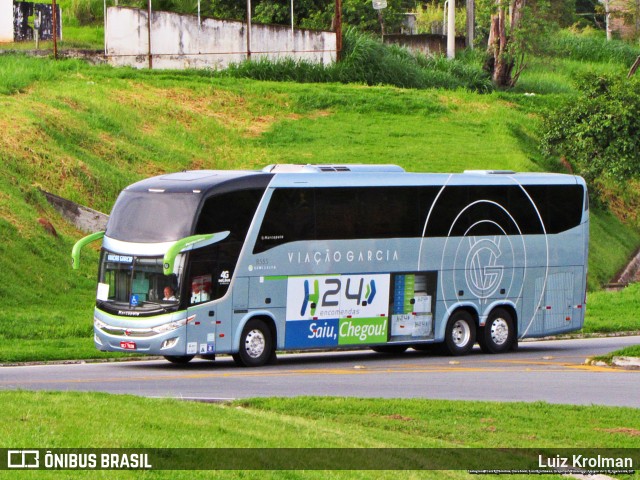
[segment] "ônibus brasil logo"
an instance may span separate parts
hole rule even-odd
[[[367,306],[372,303],[376,295],[376,283],[373,278],[367,283],[365,289],[364,278],[360,278],[356,288],[352,285],[351,278],[347,278],[344,292],[342,291],[343,287],[343,281],[339,278],[327,278],[323,280],[324,292],[320,299],[320,281],[317,279],[313,280],[313,291],[311,291],[310,284],[310,280],[304,279],[304,296],[300,311],[300,315],[304,317],[309,307],[311,316],[315,316],[317,307],[339,307],[341,298],[348,300],[355,301],[357,305]]]

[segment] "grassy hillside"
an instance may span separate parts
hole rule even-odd
[[[37,189],[41,188],[107,213],[120,190],[128,184],[147,176],[186,169],[258,168],[271,163],[297,162],[374,163],[395,163],[410,171],[458,172],[467,169],[511,169],[521,171],[559,170],[560,166],[542,163],[536,148],[536,125],[545,108],[562,98],[560,93],[531,96],[516,92],[481,95],[460,90],[402,90],[396,88],[330,84],[313,85],[216,78],[205,72],[151,72],[88,66],[79,61],[39,59],[0,54],[0,246],[0,296],[2,300],[0,350],[20,352],[13,359],[28,359],[46,343],[59,358],[78,351],[77,339],[83,339],[81,356],[96,355],[91,344],[91,312],[95,288],[97,252],[85,254],[79,274],[71,271],[69,256],[72,245],[81,235],[49,207]],[[609,279],[640,243],[640,235],[608,213],[594,211],[589,281],[592,288]],[[39,222],[41,218],[51,222],[59,235],[48,235]]]

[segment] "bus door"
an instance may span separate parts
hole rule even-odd
[[[188,276],[185,287],[188,302],[187,347],[187,355],[211,355],[224,349],[228,350],[231,340],[230,336],[231,302],[224,298],[230,284],[235,262],[227,257],[226,246],[212,245],[193,252],[189,261]]]
[[[187,316],[188,320],[187,327],[187,355],[214,355],[217,350],[216,340],[217,330],[218,312],[215,304],[206,303],[204,304],[191,306],[187,311]]]

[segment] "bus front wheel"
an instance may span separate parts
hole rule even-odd
[[[471,350],[476,340],[476,330],[475,321],[472,315],[468,312],[464,310],[459,310],[450,317],[446,325],[444,346],[447,353],[458,356],[468,354]]]
[[[502,353],[511,349],[515,342],[515,331],[513,317],[507,310],[500,308],[496,308],[489,316],[484,327],[480,331],[478,337],[478,342],[483,352],[488,353]]]
[[[177,364],[185,364],[191,361],[194,357],[195,356],[189,355],[185,356],[164,356],[165,359],[172,363]]]
[[[241,366],[250,367],[262,366],[272,359],[274,355],[273,341],[271,331],[267,325],[261,320],[254,319],[249,321],[244,328],[240,339],[239,352],[233,356],[236,363]]]

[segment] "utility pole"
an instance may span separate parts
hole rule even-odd
[[[455,0],[447,0],[448,7],[447,26],[447,59],[455,59]]]
[[[251,0],[247,0],[247,14],[246,18],[247,28],[247,36],[246,34],[247,42],[247,59],[248,61],[251,57],[251,20],[252,22],[251,15]]]
[[[475,35],[475,0],[466,0],[466,25],[467,29],[466,42],[466,47],[470,49],[474,49]]]
[[[611,14],[610,9],[610,0],[599,0],[599,2],[603,4],[605,12],[605,19],[606,37],[608,41],[612,40],[612,33],[610,21]]]
[[[148,0],[148,36],[148,68],[151,69],[153,68],[152,54],[151,31],[151,27],[152,5],[152,0]]]
[[[336,61],[341,61],[342,41],[342,0],[335,0],[335,23],[334,27],[336,36]]]
[[[56,0],[52,0],[52,20],[53,26],[52,31],[53,37],[53,41],[54,59],[58,59],[57,38],[57,34],[58,30],[57,25],[57,7]]]

